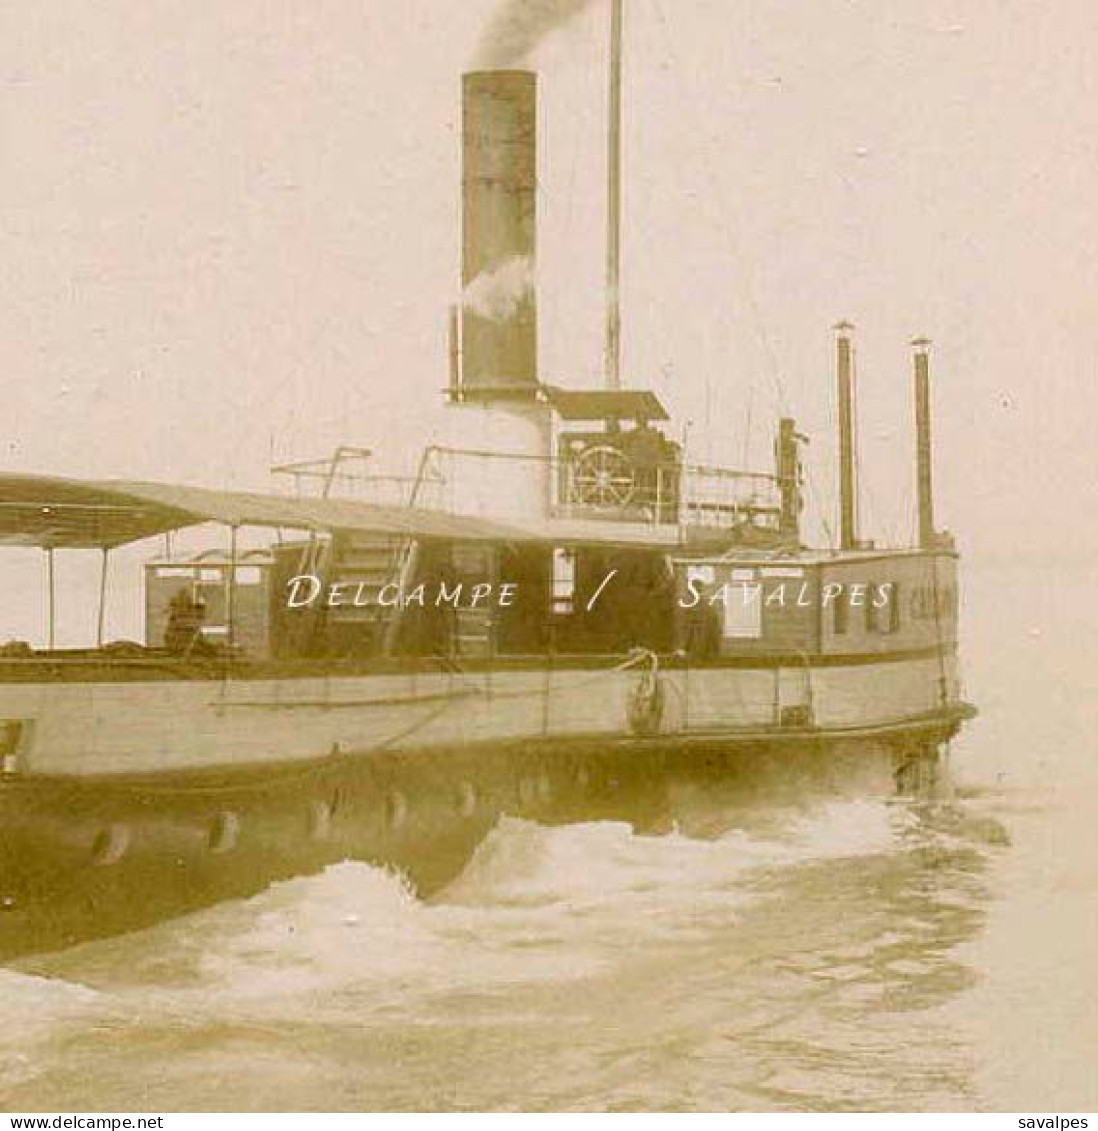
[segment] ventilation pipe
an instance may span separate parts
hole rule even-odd
[[[848,322],[840,322],[834,328],[836,335],[836,360],[839,439],[840,505],[840,549],[847,551],[856,549],[858,545],[856,493],[856,469],[854,401],[853,325]]]
[[[932,548],[937,540],[934,521],[931,419],[931,402],[929,360],[930,341],[925,338],[916,338],[912,343],[914,354],[914,381],[916,440],[916,456],[919,546],[924,549]]]

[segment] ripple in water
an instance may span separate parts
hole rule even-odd
[[[712,796],[664,836],[637,835],[628,824],[604,822],[551,828],[506,818],[484,840],[459,878],[427,903],[416,898],[398,875],[353,862],[131,936],[90,944],[34,964],[41,978],[7,971],[3,989],[17,1020],[0,1039],[4,1102],[13,1109],[310,1110],[582,1108],[844,1109],[963,1108],[971,1104],[967,1055],[938,1008],[969,986],[973,976],[954,954],[977,931],[984,915],[986,860],[996,848],[989,824],[957,806],[847,801],[716,815]]]

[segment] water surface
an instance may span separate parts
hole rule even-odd
[[[425,902],[413,895],[399,876],[350,862],[137,934],[87,945],[0,975],[7,1021],[0,1035],[0,1106],[7,1110],[377,1110],[392,1109],[1079,1110],[1098,1106],[1095,986],[1098,790],[1093,687],[1097,644],[1065,615],[1072,596],[1063,591],[1001,609],[1012,575],[1001,571],[970,599],[968,668],[984,716],[951,751],[957,793],[936,802],[812,794],[746,802],[732,792],[685,787],[675,804],[679,824],[662,835],[642,835],[627,823],[596,821],[555,828],[507,818],[492,831],[455,881]]]

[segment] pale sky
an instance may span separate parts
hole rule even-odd
[[[691,418],[694,455],[740,462],[751,417],[750,461],[768,470],[777,389],[809,433],[818,499],[831,495],[831,323],[846,317],[858,324],[866,534],[887,540],[911,529],[910,337],[923,332],[935,340],[938,516],[979,559],[1063,555],[1093,544],[1098,399],[1098,5],[1082,0],[627,0],[625,345],[628,381],[655,388],[682,419]],[[0,469],[266,487],[270,460],[322,455],[339,441],[418,452],[446,379],[446,309],[459,284],[459,86],[492,0],[232,0],[35,1],[0,12],[0,254],[0,347],[4,413]],[[595,0],[586,15],[552,37],[531,63],[542,73],[541,320],[543,377],[559,384],[596,382],[601,361],[606,7]]]

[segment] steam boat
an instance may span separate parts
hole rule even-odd
[[[450,442],[426,446],[414,478],[353,474],[369,453],[343,448],[329,461],[281,468],[310,492],[255,494],[154,483],[0,474],[0,547],[38,547],[49,559],[50,642],[43,648],[16,641],[0,646],[0,956],[8,957],[131,928],[353,856],[404,867],[426,891],[441,882],[502,812],[548,820],[621,811],[642,786],[677,771],[710,780],[760,764],[870,767],[885,788],[918,789],[933,779],[941,751],[972,711],[963,699],[958,666],[956,548],[934,525],[931,478],[929,343],[914,343],[919,544],[885,550],[858,538],[851,326],[836,327],[841,500],[838,546],[812,550],[802,541],[802,438],[793,419],[776,420],[774,468],[754,472],[691,463],[666,428],[668,414],[655,393],[622,385],[618,304],[620,4],[615,4],[605,388],[577,390],[544,383],[538,372],[535,286],[536,76],[526,70],[479,72],[464,76],[464,302],[451,313]],[[90,649],[53,646],[54,555],[88,549],[102,552],[98,642]],[[104,640],[103,606],[115,550],[148,541],[145,643]],[[216,550],[183,554],[172,543],[175,532],[212,523],[228,531]]]

